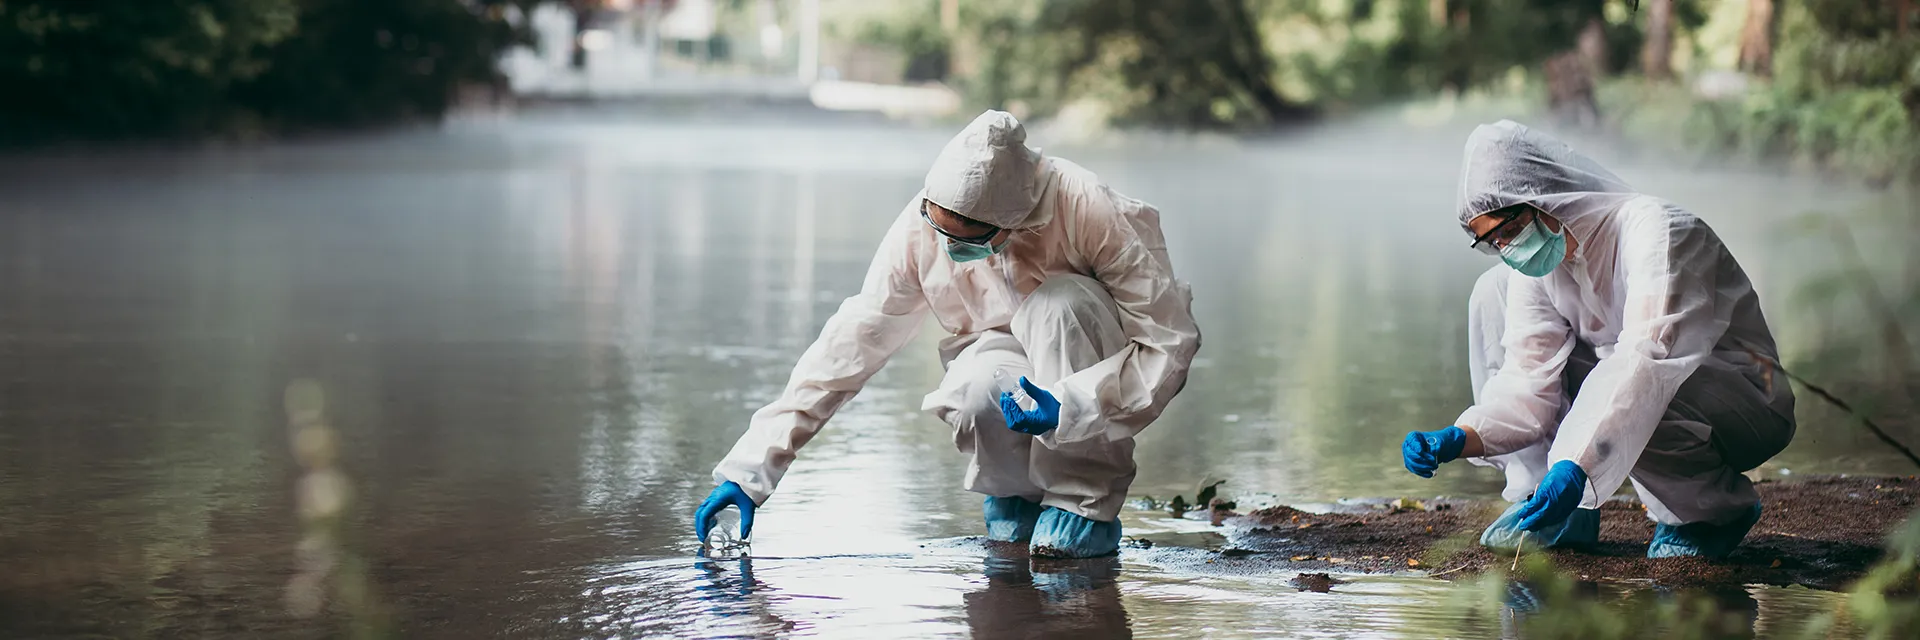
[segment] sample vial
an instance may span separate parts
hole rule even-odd
[[[994,376],[995,383],[1000,393],[1011,393],[1016,403],[1024,410],[1032,411],[1036,405],[1022,386],[1017,383],[1017,379],[1010,375],[1002,369],[996,369]]]

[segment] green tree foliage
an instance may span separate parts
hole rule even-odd
[[[1042,114],[1073,103],[1098,102],[1116,123],[1209,128],[1260,127],[1297,120],[1313,112],[1432,93],[1445,88],[1464,90],[1507,78],[1513,67],[1532,67],[1545,58],[1572,48],[1580,29],[1601,16],[1608,2],[1624,3],[1629,0],[1195,0],[1187,3],[1150,0],[970,0],[960,5],[961,23],[954,34],[945,34],[938,23],[938,0],[908,0],[871,22],[846,29],[864,43],[886,45],[913,56],[949,46],[957,62],[954,80],[980,106],[1022,105]],[[1632,25],[1610,25],[1608,35],[1635,43]]]
[[[472,6],[452,0],[299,0],[299,30],[268,52],[267,61],[270,72],[255,77],[236,91],[237,100],[276,128],[316,126],[361,125],[416,118],[436,118],[445,113],[462,85],[495,82],[497,54],[515,42],[516,34],[499,15],[500,2]]]
[[[515,39],[502,10],[508,4],[532,6],[536,0],[0,0],[0,87],[0,143],[29,143],[49,140],[214,134],[250,122],[281,128],[357,124],[407,117],[435,117],[445,111],[458,84],[495,81],[494,58]]]
[[[1801,166],[1863,178],[1876,185],[1920,178],[1920,29],[1899,33],[1893,2],[1852,0],[1809,0],[1804,3],[1782,3],[1779,44],[1774,55],[1774,81],[1744,95],[1727,98],[1701,98],[1680,90],[1623,91],[1613,102],[1630,129],[1655,140],[1683,140],[1689,146],[1707,153],[1736,153],[1755,158],[1786,157]]]
[[[1168,3],[1149,0],[1057,0],[1047,3],[1040,20],[1048,32],[1042,36],[1078,40],[1062,71],[1069,74],[1094,66],[1109,43],[1118,43],[1141,54],[1107,58],[1121,82],[1142,92],[1142,99],[1124,115],[1131,120],[1196,126],[1232,122],[1274,123],[1300,119],[1307,109],[1281,96],[1274,83],[1274,66],[1250,7],[1242,0],[1200,0]]]
[[[297,22],[295,0],[156,0],[81,2],[62,0],[0,1],[0,83],[9,97],[0,101],[0,136],[16,139],[72,133],[114,136],[161,130],[199,129],[208,126],[232,86],[266,72],[267,49],[291,35]]]

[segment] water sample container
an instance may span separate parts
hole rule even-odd
[[[747,544],[739,535],[740,518],[738,512],[733,509],[723,509],[714,516],[714,523],[710,530],[707,542],[704,549],[710,557],[728,557],[737,555]]]
[[[996,386],[1001,393],[1011,393],[1016,403],[1024,410],[1032,411],[1035,407],[1035,403],[1013,376],[1008,375],[1003,369],[996,369],[994,376]]]

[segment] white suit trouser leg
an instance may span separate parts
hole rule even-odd
[[[1741,373],[1710,360],[1683,383],[1629,477],[1653,521],[1673,525],[1700,522],[1724,523],[1742,515],[1760,500],[1750,481],[1741,472],[1752,468],[1781,451],[1794,433],[1792,422],[1774,414],[1760,390]],[[1478,279],[1469,302],[1469,363],[1476,401],[1487,379],[1501,367],[1505,354],[1500,338],[1504,333],[1506,281],[1511,269],[1498,264]],[[1506,473],[1508,482],[1502,497],[1515,502],[1528,498],[1546,472],[1551,439],[1525,449],[1486,460]],[[1566,367],[1566,387],[1573,395],[1597,362],[1589,345],[1578,344]],[[1558,425],[1549,425],[1550,436]]]
[[[955,447],[972,457],[965,479],[966,490],[1001,497],[1018,496],[1095,520],[1116,520],[1136,471],[1131,438],[1114,441],[1100,438],[1048,448],[1033,437],[1008,429],[998,403],[999,392],[994,381],[995,370],[1005,370],[1013,380],[1025,375],[1042,388],[1121,351],[1129,341],[1120,326],[1116,305],[1100,283],[1084,276],[1068,275],[1051,277],[1025,300],[1013,318],[1011,332],[988,331],[952,359],[940,387],[926,397],[923,407],[955,428]]]

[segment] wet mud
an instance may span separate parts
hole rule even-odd
[[[1833,477],[1760,483],[1765,512],[1739,549],[1721,561],[1696,558],[1650,559],[1644,556],[1654,528],[1641,505],[1627,498],[1610,501],[1602,510],[1600,545],[1583,551],[1523,549],[1522,555],[1546,553],[1561,570],[1585,580],[1642,581],[1667,586],[1772,585],[1840,589],[1863,574],[1881,555],[1884,538],[1913,512],[1920,501],[1920,481],[1913,477]],[[1343,507],[1328,513],[1312,513],[1281,505],[1226,519],[1221,529],[1227,543],[1201,563],[1207,570],[1237,573],[1268,572],[1421,573],[1448,580],[1477,575],[1497,566],[1505,569],[1514,559],[1477,545],[1478,534],[1506,506],[1500,502],[1437,499],[1420,503],[1404,501]]]

